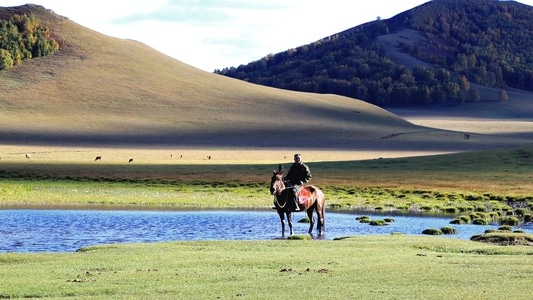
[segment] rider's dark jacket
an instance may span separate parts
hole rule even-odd
[[[290,182],[291,185],[299,185],[301,180],[304,184],[310,181],[312,176],[309,168],[306,164],[302,163],[298,164],[299,163],[293,163],[290,168],[285,178],[285,180]]]

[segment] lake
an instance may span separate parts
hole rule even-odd
[[[0,252],[73,252],[83,247],[103,244],[206,240],[269,240],[281,238],[281,227],[278,216],[275,211],[213,210],[176,211],[162,210],[78,210],[36,209],[0,209]],[[435,217],[418,215],[372,214],[364,212],[330,212],[326,211],[326,229],[323,239],[329,240],[340,237],[360,235],[389,234],[396,232],[419,235],[424,229],[451,226],[458,230],[458,234],[440,236],[444,238],[470,239],[471,235],[483,233],[488,228],[497,229],[497,224],[485,226],[473,225],[454,225],[448,224],[454,217]],[[393,218],[394,222],[386,226],[376,226],[360,223],[355,218],[362,215],[367,215],[374,219]],[[295,222],[305,217],[305,213],[301,212],[294,216],[295,234],[306,234],[309,224]],[[533,228],[526,228],[527,233],[533,233]],[[316,239],[316,228],[314,234]]]

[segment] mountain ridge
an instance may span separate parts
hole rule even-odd
[[[533,16],[533,7],[512,1],[478,0],[433,0],[385,20],[377,19],[331,35],[312,43],[267,56],[259,60],[238,66],[214,71],[219,74],[251,82],[284,89],[338,94],[362,100],[384,107],[420,105],[451,102],[461,103],[482,101],[489,91],[486,87],[498,87],[503,91],[512,88],[533,91],[533,54],[528,50],[533,44],[533,25],[530,21]]]

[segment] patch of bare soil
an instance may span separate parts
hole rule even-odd
[[[431,65],[415,58],[401,50],[399,46],[402,43],[411,46],[415,46],[419,48],[425,48],[429,42],[420,32],[410,29],[403,29],[403,30],[390,34],[378,36],[375,40],[376,43],[383,46],[390,58],[397,63],[410,67],[420,66],[431,67]]]

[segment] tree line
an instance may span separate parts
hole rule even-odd
[[[248,64],[214,71],[216,73],[260,84],[292,90],[321,93],[333,93],[360,99],[382,106],[474,101],[480,101],[480,92],[471,87],[471,83],[499,87],[503,89],[510,87],[533,91],[533,53],[530,49],[533,42],[533,8],[516,2],[486,0],[434,0],[387,20],[378,19],[312,43],[275,54],[271,54],[257,61]],[[401,51],[425,63],[418,66],[410,67],[396,62],[389,57],[383,45],[375,42],[376,37],[398,31],[405,28],[413,29],[422,33],[427,44],[421,45],[397,44]]]
[[[40,20],[33,14],[26,14],[22,15],[16,14],[7,19],[0,20],[0,70],[7,69],[19,64],[24,60],[47,55],[52,54],[59,49],[59,45],[55,40],[51,38],[51,34],[49,28],[40,24]]]

